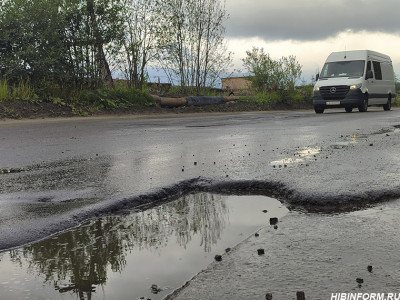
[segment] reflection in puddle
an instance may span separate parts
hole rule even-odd
[[[214,255],[224,253],[226,248],[232,248],[263,226],[269,226],[269,217],[283,217],[288,211],[277,200],[263,196],[225,196],[206,193],[200,193],[183,197],[177,200],[148,210],[135,212],[122,216],[110,216],[92,220],[73,230],[23,248],[0,254],[0,295],[6,299],[137,299],[141,297],[153,299],[161,299],[183,284],[213,261]]]

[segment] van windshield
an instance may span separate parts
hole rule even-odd
[[[355,61],[343,61],[331,62],[325,63],[321,73],[321,78],[347,77],[359,77],[363,76],[364,71],[365,61],[363,60],[357,60]]]

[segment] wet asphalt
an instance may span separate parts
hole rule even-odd
[[[380,108],[372,108],[366,113],[346,113],[335,109],[318,116],[312,111],[207,115],[100,118],[49,120],[1,121],[0,129],[0,250],[21,246],[78,225],[85,220],[111,213],[117,213],[136,206],[159,201],[168,201],[194,191],[207,191],[236,194],[264,194],[276,197],[294,211],[283,219],[288,225],[285,230],[299,228],[298,239],[293,234],[292,243],[305,235],[323,237],[329,225],[329,217],[341,213],[350,240],[360,217],[345,219],[358,211],[371,211],[374,220],[379,219],[374,209],[387,203],[395,203],[400,196],[399,181],[400,109],[385,112]],[[230,254],[231,260],[211,267],[206,276],[218,276],[217,268],[226,273],[242,257],[255,237],[251,237]],[[298,255],[309,253],[325,240],[313,238]],[[264,236],[275,235],[275,245],[282,246],[288,241],[268,227]],[[227,291],[207,281],[211,295],[222,297],[218,290]],[[196,298],[200,290],[194,282],[183,299],[191,295]],[[392,232],[393,221],[384,223],[383,232]],[[244,290],[251,288],[251,281],[242,280]],[[255,288],[258,298],[269,289],[264,286],[261,291]],[[360,230],[359,235],[368,239],[369,230]],[[267,244],[272,237],[256,240]],[[258,274],[254,269],[249,267],[249,274]],[[275,274],[281,266],[277,265],[272,269]],[[296,262],[300,258],[293,255],[291,261]],[[286,236],[292,237],[293,232],[285,232]],[[263,286],[261,282],[255,281],[255,286]],[[314,225],[303,227],[307,221]],[[320,284],[310,281],[307,285]]]

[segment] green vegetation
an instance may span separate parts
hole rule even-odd
[[[19,100],[30,101],[32,102],[37,100],[37,95],[36,95],[32,86],[30,83],[29,79],[27,80],[21,80],[18,85],[16,85],[10,86],[7,81],[8,80],[1,80],[0,78],[0,102],[5,101],[14,101]]]
[[[296,81],[300,80],[302,71],[301,66],[297,61],[295,56],[283,57],[278,60],[273,59],[261,48],[253,47],[251,51],[246,51],[246,58],[242,59],[245,69],[251,74],[248,78],[252,84],[252,97],[245,97],[242,101],[257,103],[267,108],[279,107],[283,105],[295,107],[296,106],[306,106],[312,103],[312,98],[313,86],[304,84],[300,87],[296,87]]]
[[[60,107],[66,107],[70,108],[73,114],[80,115],[87,115],[87,112],[81,109],[84,108],[90,112],[103,111],[101,110],[109,111],[126,108],[139,108],[156,106],[154,99],[146,92],[131,88],[120,86],[113,89],[101,88],[91,90],[87,89],[77,89],[66,92],[66,90],[60,90],[57,86],[49,87],[36,91],[28,81],[22,81],[17,85],[12,86],[8,85],[6,80],[0,80],[0,103],[20,101],[24,101],[34,103],[48,102]]]
[[[147,70],[150,65],[163,70],[170,83],[179,82],[179,87],[171,87],[166,94],[172,96],[202,95],[209,96],[219,96],[219,91],[208,87],[219,84],[220,74],[225,74],[232,60],[231,54],[227,50],[224,38],[225,30],[224,23],[228,17],[224,0],[206,0],[202,1],[184,0],[67,0],[9,0],[0,2],[0,103],[7,115],[14,115],[11,111],[19,112],[25,102],[27,110],[38,104],[45,108],[47,103],[60,108],[66,108],[74,114],[84,115],[99,111],[146,108],[157,105],[150,95]],[[294,56],[284,57],[278,60],[271,59],[262,48],[253,48],[242,62],[251,75],[255,97],[241,100],[257,103],[266,108],[281,104],[296,105],[308,102],[309,97],[307,88],[296,88],[295,84],[301,74],[301,67]],[[124,76],[125,80],[113,81],[113,69]]]
[[[256,92],[275,91],[294,91],[296,85],[296,81],[300,79],[302,71],[301,66],[297,61],[295,56],[283,57],[278,60],[274,60],[266,53],[265,53],[263,48],[253,47],[251,51],[246,51],[246,58],[242,59],[244,66],[251,75],[247,78],[252,82],[252,87]]]
[[[307,107],[312,105],[312,97],[313,85],[304,85],[289,91],[285,90],[277,91],[263,91],[255,93],[254,96],[249,96],[241,98],[237,101],[259,104],[262,108],[267,109],[277,108],[282,107],[291,107],[295,108],[300,107]]]
[[[198,93],[215,82],[231,60],[224,47],[224,28],[223,23],[228,17],[223,2],[219,0],[205,0],[200,2],[189,0],[174,1],[142,0],[9,0],[0,2],[0,78],[1,82],[0,101],[18,100],[31,101],[54,101],[60,104],[69,102],[71,98],[81,95],[109,108],[117,107],[131,105],[149,105],[148,96],[138,100],[139,93],[131,89],[143,90],[148,79],[147,68],[150,63],[164,71],[170,81],[179,80],[183,90]],[[116,86],[113,77],[113,70],[124,75],[126,82],[126,91],[105,92],[105,88],[112,89]],[[28,91],[23,87],[27,83]]]

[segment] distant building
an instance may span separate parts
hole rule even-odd
[[[222,89],[227,92],[234,92],[232,93],[236,95],[239,94],[244,94],[248,93],[251,88],[251,81],[247,78],[249,77],[231,77],[227,78],[223,78],[221,79],[222,83]]]

